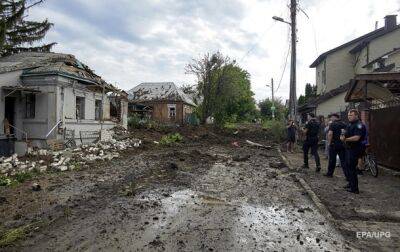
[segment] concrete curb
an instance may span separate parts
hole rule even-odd
[[[312,201],[316,206],[321,214],[332,224],[337,227],[338,221],[334,218],[330,212],[311,188],[306,181],[297,174],[293,173],[295,177],[299,182],[303,188],[308,194],[310,197]],[[298,170],[293,167],[292,166],[288,160],[282,153],[279,147],[277,147],[277,150],[283,161],[291,170]]]

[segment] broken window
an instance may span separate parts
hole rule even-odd
[[[35,94],[26,94],[26,107],[25,105],[26,111],[26,118],[35,118],[35,108],[36,98]]]
[[[175,118],[176,114],[176,105],[174,104],[168,104],[168,118]]]
[[[95,120],[99,120],[101,119],[102,111],[102,101],[100,100],[95,100]]]
[[[76,119],[85,119],[85,98],[83,97],[78,97],[77,95],[76,100]]]

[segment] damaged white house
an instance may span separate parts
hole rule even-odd
[[[128,109],[127,94],[104,81],[101,77],[95,74],[90,68],[79,61],[72,55],[56,53],[40,53],[26,52],[0,58],[0,155],[8,155],[14,152],[24,152],[27,146],[34,146],[45,148],[55,144],[62,145],[70,143],[74,145],[98,140],[103,129],[110,129],[117,125],[127,128],[127,117]]]

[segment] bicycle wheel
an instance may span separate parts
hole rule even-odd
[[[375,157],[370,154],[367,154],[365,157],[365,164],[366,168],[370,170],[372,175],[375,177],[379,176],[378,175],[378,166]]]

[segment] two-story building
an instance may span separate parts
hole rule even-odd
[[[400,59],[398,47],[400,49],[400,25],[397,24],[396,15],[389,15],[385,17],[385,26],[375,30],[330,50],[320,55],[309,67],[316,69],[316,74],[317,98],[298,108],[300,113],[309,112],[313,112],[317,115],[326,116],[334,112],[343,112],[349,107],[349,103],[345,101],[345,96],[351,85],[351,80],[355,78],[357,75],[375,72],[396,72],[400,71]]]
[[[299,108],[299,112],[303,115],[307,112],[313,112],[317,115],[325,117],[334,112],[341,113],[345,120],[345,112],[350,108],[357,108],[361,113],[361,119],[366,125],[369,131],[369,140],[372,151],[377,158],[378,162],[387,166],[399,169],[400,165],[400,132],[400,77],[400,25],[397,24],[396,15],[385,16],[385,26],[321,54],[310,66],[316,70],[317,97]]]

